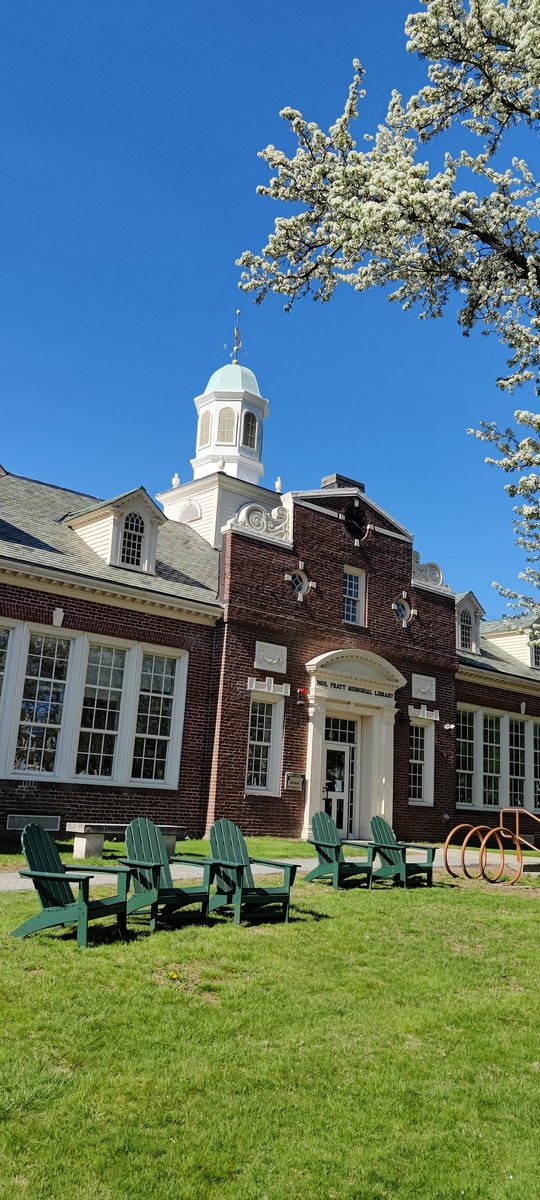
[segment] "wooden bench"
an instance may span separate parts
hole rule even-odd
[[[121,840],[125,839],[126,823],[119,824],[88,822],[68,822],[66,826],[66,832],[74,835],[73,857],[77,859],[102,856],[105,837]],[[177,840],[186,839],[187,833],[185,826],[158,825],[162,833],[168,855],[174,855]]]

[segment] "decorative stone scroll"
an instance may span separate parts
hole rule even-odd
[[[281,540],[289,540],[289,519],[287,511],[284,507],[279,506],[269,511],[263,508],[260,504],[251,503],[242,507],[234,520],[229,524],[233,527],[239,526],[259,534],[266,534]]]
[[[412,582],[432,588],[443,592],[451,593],[451,588],[444,582],[442,569],[437,564],[432,562],[422,564],[420,561],[420,556],[417,551],[413,551],[413,559]]]

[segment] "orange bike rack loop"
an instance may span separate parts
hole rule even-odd
[[[450,876],[454,878],[459,878],[459,872],[452,869],[449,864],[448,859],[448,850],[457,833],[462,830],[471,830],[472,828],[471,824],[465,822],[458,825],[452,829],[448,835],[443,848],[443,856],[445,869]]]
[[[511,885],[517,882],[522,872],[523,866],[523,857],[521,839],[509,829],[500,826],[491,828],[482,841],[480,848],[480,871],[483,878],[489,883],[497,883],[503,874],[505,857],[500,835],[511,840],[514,844],[517,860],[517,867],[515,873],[507,882]],[[487,845],[492,835],[497,835],[498,847],[502,850],[501,865],[494,878],[487,874],[487,855],[488,851]]]
[[[477,825],[471,829],[465,838],[462,844],[461,859],[461,864],[464,875],[470,880],[480,878],[483,874],[481,850],[487,837],[492,833],[496,834],[500,852],[501,852],[501,862],[500,875],[503,871],[505,858],[504,849],[501,838],[498,835],[498,830],[486,825]],[[465,855],[470,839],[476,834],[479,838],[479,869],[477,875],[473,875],[466,866],[465,859]],[[484,833],[484,839],[480,836]]]

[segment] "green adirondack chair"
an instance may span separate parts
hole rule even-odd
[[[128,915],[150,906],[150,929],[155,929],[159,908],[164,917],[188,905],[200,903],[203,917],[207,916],[208,910],[211,864],[198,856],[174,855],[170,861],[199,865],[203,866],[203,884],[190,885],[173,883],[168,855],[161,831],[150,819],[142,817],[133,820],[126,828],[126,857],[120,860],[130,868],[134,891],[128,898]]]
[[[384,879],[392,879],[406,887],[409,879],[425,875],[427,885],[432,887],[435,848],[406,843],[397,841],[393,829],[382,816],[376,816],[371,819],[372,849],[373,857],[378,854],[381,864],[379,868],[373,870],[373,880]],[[407,860],[407,850],[418,851],[425,851],[427,856],[425,861]]]
[[[235,923],[239,924],[243,915],[272,904],[280,904],[284,921],[289,919],[290,891],[293,885],[297,868],[296,864],[258,858],[250,858],[242,832],[236,824],[226,819],[217,819],[210,832],[210,843],[216,892],[210,896],[210,912],[232,905]],[[284,872],[283,884],[265,887],[256,884],[251,869],[252,864],[277,867]]]
[[[318,857],[318,865],[305,876],[305,881],[310,881],[326,876],[331,876],[333,888],[337,890],[342,882],[354,876],[364,875],[369,889],[372,882],[372,860],[369,854],[367,860],[360,863],[345,859],[342,845],[359,846],[357,842],[342,839],[333,818],[324,811],[318,811],[313,816],[312,825],[313,837],[309,841],[316,849]]]
[[[21,924],[12,932],[12,936],[21,938],[42,929],[77,924],[77,943],[79,947],[87,948],[88,921],[115,914],[119,936],[126,937],[127,895],[130,873],[125,867],[75,867],[67,871],[61,860],[56,845],[47,830],[31,822],[22,830],[22,847],[29,869],[20,871],[21,876],[32,879],[42,905],[42,911]],[[118,878],[118,894],[98,899],[89,899],[90,878],[99,874],[116,874]],[[77,884],[79,888],[77,900],[72,890],[71,884]]]

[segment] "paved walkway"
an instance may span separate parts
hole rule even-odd
[[[30,890],[33,886],[32,881],[20,877],[17,872],[0,872],[0,892],[6,892]],[[187,865],[171,864],[171,873],[174,880],[189,879],[200,874],[200,868]],[[310,858],[303,859],[299,858],[289,860],[298,863],[301,872],[306,872],[316,865],[316,859]],[[540,859],[524,859],[524,872],[536,873],[540,872]],[[453,849],[448,852],[450,865],[460,865],[460,849]],[[442,848],[436,850],[434,866],[437,868],[444,868]],[[506,859],[508,870],[515,869],[516,861],[514,856],[508,855]],[[94,877],[94,885],[99,882],[103,886],[106,881],[106,876],[101,876],[97,873]],[[276,868],[260,867],[258,873],[267,875],[273,872]],[[499,861],[498,853],[488,855],[489,860],[495,864]],[[69,869],[78,870],[75,862]],[[469,861],[474,862],[472,850]]]

